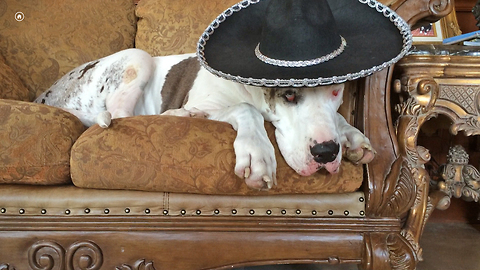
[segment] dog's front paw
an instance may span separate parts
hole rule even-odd
[[[268,138],[261,140],[253,136],[238,137],[237,138],[234,143],[236,158],[235,174],[241,178],[244,178],[248,187],[259,190],[268,190],[274,185],[276,185],[276,166],[277,168],[274,149]]]
[[[356,164],[366,164],[372,161],[376,154],[376,152],[371,145],[369,139],[363,134],[359,131],[355,129],[345,135],[346,140],[343,143],[343,155],[349,160]]]
[[[99,126],[103,128],[107,128],[109,127],[111,123],[112,117],[111,113],[107,111],[103,111],[97,115],[96,121]]]

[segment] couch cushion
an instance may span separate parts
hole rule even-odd
[[[0,183],[31,184],[48,185],[70,183],[69,159],[71,147],[78,137],[85,129],[82,123],[74,116],[62,110],[44,105],[12,100],[0,100]]]
[[[268,192],[261,192],[249,189],[243,181],[234,174],[235,155],[233,149],[233,143],[236,133],[230,125],[226,123],[203,119],[168,116],[138,116],[113,120],[111,128],[103,129],[98,126],[91,127],[80,137],[72,148],[71,165],[72,182],[78,187],[106,189],[124,189],[205,194],[232,194],[241,195],[334,193],[353,192],[359,188],[363,179],[363,170],[361,166],[356,166],[344,160],[339,174],[332,175],[323,170],[309,177],[302,177],[289,167],[281,156],[275,142],[274,129],[270,123],[266,124],[269,136],[276,148],[278,185]]]
[[[109,1],[87,0],[40,0],[34,1],[12,0],[1,0],[0,5],[0,50],[9,65],[15,70],[27,87],[37,95],[49,88],[54,82],[67,72],[81,64],[133,46],[136,27],[136,21],[133,0],[113,0]],[[24,13],[24,21],[15,21],[16,12]]]
[[[13,71],[11,67],[6,64],[5,60],[1,54],[0,57],[0,99],[7,99],[27,101],[34,99],[34,92],[30,93],[24,85],[15,71]]]
[[[144,50],[155,56],[189,53],[196,52],[196,46],[199,38],[206,28],[218,15],[231,6],[239,2],[239,0],[213,0],[203,1],[201,5],[194,4],[192,5],[190,0],[150,0],[148,1],[140,1],[136,10],[136,14],[139,18],[138,27],[135,43],[136,47]]]

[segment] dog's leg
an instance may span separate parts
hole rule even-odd
[[[236,157],[235,175],[245,179],[247,185],[252,188],[257,189],[270,189],[276,182],[276,163],[274,149],[267,135],[264,125],[264,119],[260,112],[251,105],[246,103],[242,103],[219,110],[207,111],[210,119],[230,123],[237,132],[236,138],[234,142],[234,146]]]
[[[141,96],[143,92],[139,86],[133,85],[121,85],[117,91],[113,95],[107,99],[106,103],[107,111],[110,112],[112,119],[119,118],[128,117],[133,116],[135,107],[137,101]]]
[[[143,90],[147,83],[153,71],[153,61],[149,54],[143,53],[142,66],[132,64],[125,69],[123,75],[121,84],[118,87],[106,100],[106,107],[107,111],[100,113],[96,118],[98,124],[105,128],[109,126],[111,119],[127,117],[133,116],[136,104],[139,99],[143,94]]]
[[[371,145],[369,140],[364,134],[354,127],[347,123],[344,117],[338,113],[337,114],[339,131],[341,135],[341,139],[344,157],[357,164],[364,164],[368,163],[374,159],[376,152]]]

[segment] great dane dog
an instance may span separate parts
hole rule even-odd
[[[264,120],[272,122],[276,129],[275,133],[279,148],[287,163],[300,175],[310,175],[323,168],[332,173],[338,172],[343,154],[352,161],[360,164],[370,162],[374,157],[375,153],[368,139],[357,129],[348,124],[337,111],[342,102],[344,84],[337,84],[312,88],[268,88],[245,85],[217,77],[201,67],[194,54],[153,57],[140,49],[127,49],[98,60],[83,64],[66,74],[34,101],[61,108],[77,116],[87,127],[97,123],[105,128],[110,125],[111,119],[139,115],[155,115],[159,114],[192,117],[201,117],[230,123],[237,132],[234,144],[236,159],[235,173],[246,181],[249,187],[257,189],[270,189],[276,182],[276,161],[273,147],[264,128]]]

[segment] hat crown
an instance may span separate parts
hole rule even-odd
[[[338,32],[335,20],[327,1],[325,0],[272,0],[267,8],[263,25],[259,48],[261,53],[271,58],[292,61],[303,61],[318,58],[328,54],[338,49],[342,42]]]

